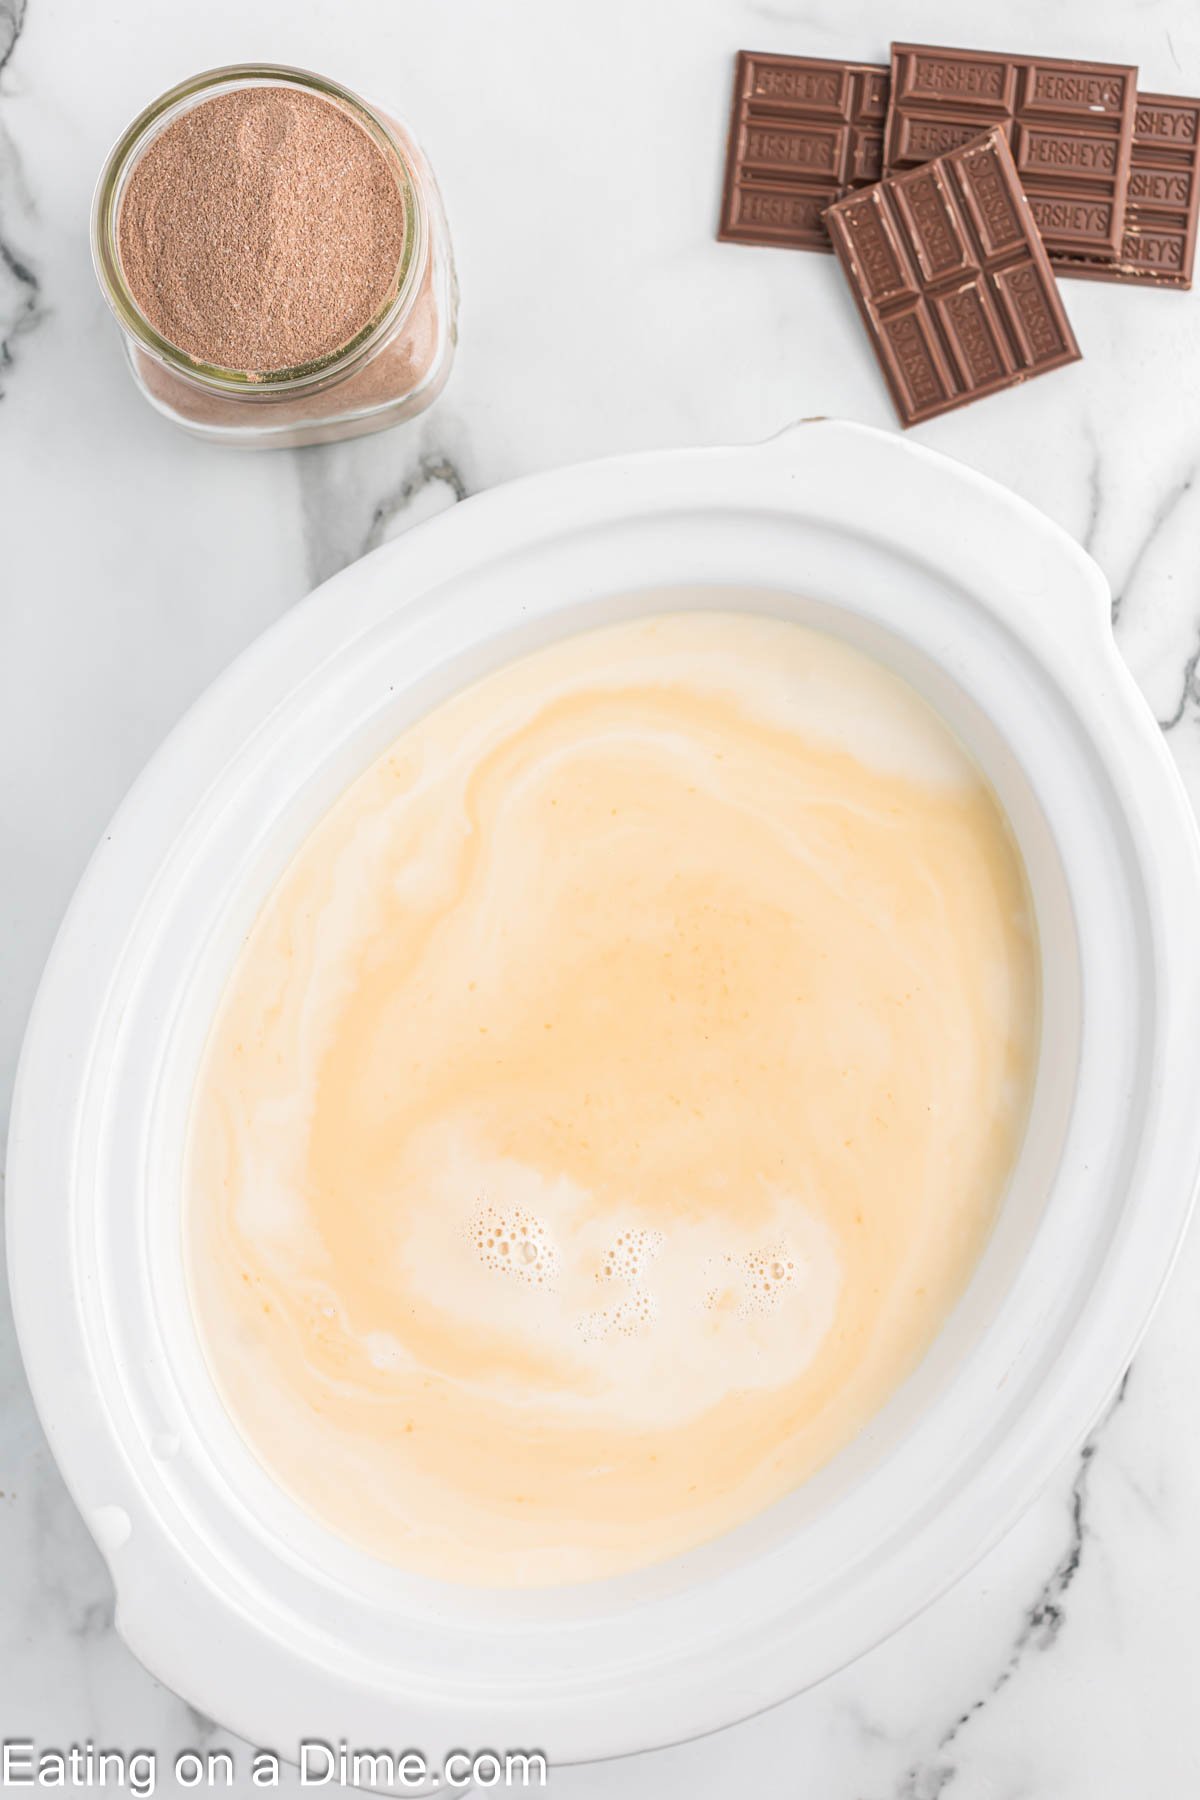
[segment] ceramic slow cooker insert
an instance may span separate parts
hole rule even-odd
[[[1200,1167],[1191,1034],[1200,1009],[1200,859],[1190,807],[1153,721],[1112,645],[1103,577],[1072,541],[1019,500],[957,465],[879,433],[819,421],[756,448],[631,457],[543,476],[470,500],[336,577],[253,646],[190,712],[133,789],[83,880],[48,966],[22,1059],[11,1139],[8,1235],[16,1319],[37,1403],[65,1476],[112,1569],[120,1631],[154,1674],[224,1725],[281,1750],[315,1734],[361,1744],[538,1746],[554,1761],[600,1757],[676,1740],[742,1717],[820,1679],[894,1630],[993,1542],[1086,1430],[1129,1361],[1179,1243]],[[894,668],[933,703],[986,771],[1013,826],[1029,874],[1042,956],[1043,1030],[1030,1128],[997,1225],[971,1286],[918,1371],[858,1439],[814,1480],[743,1528],[674,1561],[608,1582],[525,1592],[440,1585],[380,1565],[334,1538],[273,1483],[227,1418],[202,1357],[186,1294],[179,1218],[184,1130],[200,1052],[239,942],[291,855],[338,793],[409,722],[480,674],[557,637],[641,613],[736,605],[837,633]]]

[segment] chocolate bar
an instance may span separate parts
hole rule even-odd
[[[1136,69],[1127,66],[948,49],[903,43],[893,45],[891,92],[885,134],[884,164],[887,175],[913,168],[958,147],[994,123],[1003,127],[1051,262],[1068,256],[1116,262],[1122,245],[1136,103]]]
[[[997,127],[954,151],[835,202],[824,215],[833,245],[847,276],[903,425],[907,427],[1080,358],[1079,352],[1003,130]]]
[[[726,241],[824,251],[831,249],[822,217],[825,208],[844,193],[877,180],[882,172],[882,134],[886,109],[888,73],[885,67],[794,56],[742,52],[737,59],[719,238]]]
[[[1170,95],[1138,93],[1123,241],[1117,261],[1074,257],[1058,263],[1060,275],[1186,290],[1191,288],[1200,206],[1200,100]]]

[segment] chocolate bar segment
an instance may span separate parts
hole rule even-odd
[[[1116,261],[1122,244],[1136,104],[1136,69],[1127,66],[897,44],[892,47],[891,93],[885,133],[884,167],[889,176],[954,150],[994,124],[1003,128],[1051,262],[1067,256]]]
[[[900,417],[906,427],[1080,358],[1079,352],[1003,131],[999,126],[943,156],[835,202],[824,215],[832,243],[847,276]]]
[[[825,251],[831,248],[821,214],[829,204],[848,191],[877,180],[882,172],[882,138],[887,99],[887,69],[880,66],[742,51],[737,59],[719,238],[727,241]]]
[[[1063,259],[1058,268],[1062,275],[1184,290],[1191,289],[1200,209],[1200,100],[1168,95],[1142,93],[1138,95],[1124,233],[1117,261],[1087,258]]]

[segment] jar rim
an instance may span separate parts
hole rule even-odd
[[[418,292],[428,254],[428,225],[423,197],[405,148],[383,118],[360,96],[340,83],[309,70],[282,64],[233,64],[205,70],[167,90],[140,112],[118,139],[106,159],[95,189],[91,217],[92,261],[104,298],[125,332],[158,361],[200,387],[254,401],[290,396],[339,380],[363,362],[404,316]],[[159,333],[141,311],[124,277],[118,246],[120,208],[126,181],[150,140],[190,106],[215,94],[253,86],[286,86],[313,92],[345,108],[394,164],[405,212],[404,238],[393,289],[382,307],[347,343],[317,360],[272,371],[238,371],[199,360]]]

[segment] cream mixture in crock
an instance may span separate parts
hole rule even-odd
[[[208,1358],[232,1417],[278,1481],[335,1532],[393,1564],[466,1582],[532,1584],[603,1576],[668,1557],[743,1521],[796,1486],[846,1444],[916,1365],[966,1284],[992,1225],[1023,1129],[1036,1051],[1038,961],[1020,857],[992,792],[946,727],[908,685],[839,640],[754,614],[695,612],[642,620],[575,637],[501,668],[414,724],[342,797],[302,845],[253,927],[223,995],[195,1090],[187,1156],[185,1234],[191,1295]]]

